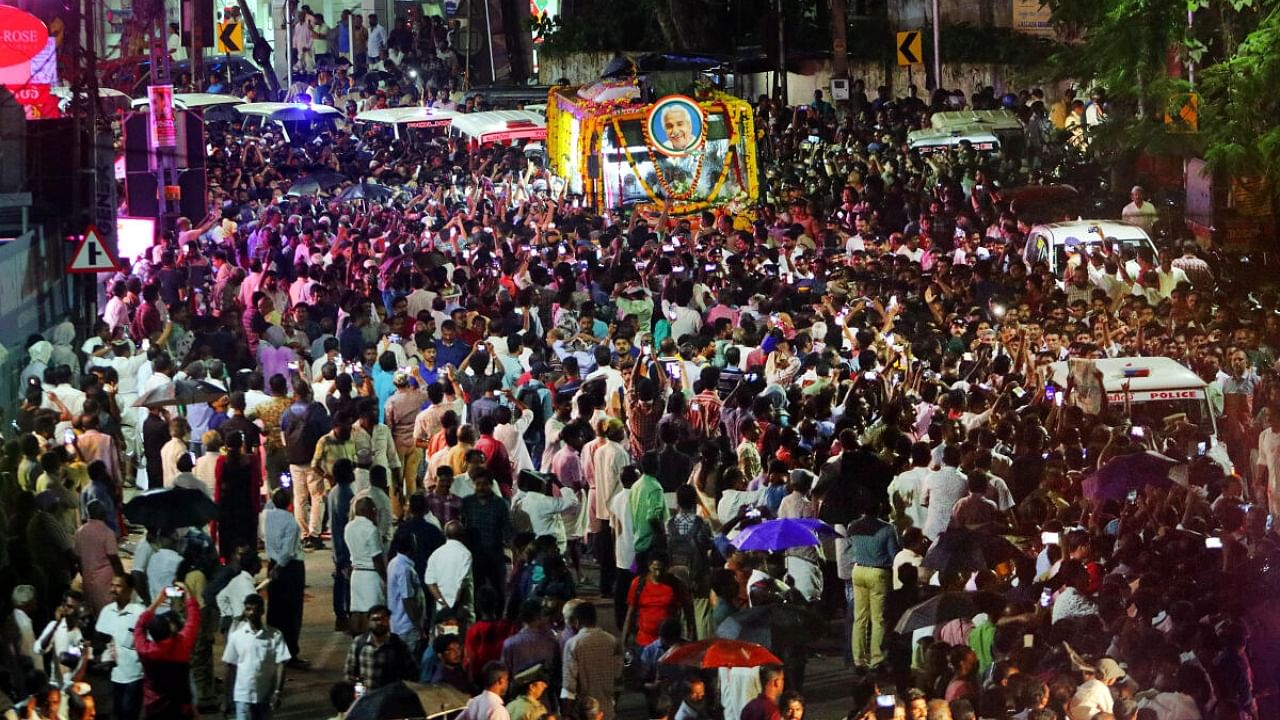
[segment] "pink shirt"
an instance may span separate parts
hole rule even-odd
[[[117,555],[117,542],[115,534],[103,521],[90,519],[77,530],[73,539],[73,548],[79,560],[85,596],[95,613],[111,601],[110,590],[111,581],[115,573],[111,558]]]

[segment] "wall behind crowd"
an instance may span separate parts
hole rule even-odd
[[[942,69],[943,87],[965,89],[967,93],[980,86],[994,86],[998,95],[1008,91],[1016,92],[1026,86],[1025,67],[992,63],[947,62]],[[545,54],[539,57],[539,83],[551,85],[562,79],[567,79],[571,85],[588,84],[598,81],[600,72],[616,55],[611,52],[577,52],[561,54]],[[864,79],[870,95],[880,83],[900,89],[897,94],[904,95],[907,87],[912,84],[924,89],[926,82],[923,66],[907,67],[894,65],[885,83],[885,65],[879,61],[851,60],[847,77]],[[788,105],[801,105],[812,101],[814,89],[822,89],[829,100],[832,72],[830,59],[816,59],[809,61],[816,70],[811,74],[788,73]],[[739,86],[734,89],[737,96],[752,100],[763,94],[771,95],[775,72],[743,73]],[[1057,85],[1045,81],[1037,85],[1044,88],[1048,97],[1057,97],[1061,91],[1073,83],[1066,81]],[[689,81],[702,77],[700,73],[690,73]],[[644,53],[631,52],[624,55],[636,57]],[[654,73],[658,76],[674,75],[678,73]],[[921,89],[921,97],[927,96]]]
[[[48,338],[48,330],[73,312],[73,276],[63,272],[67,254],[76,247],[74,243],[49,243],[42,227],[35,227],[28,236],[0,244],[0,399],[0,410],[6,423],[21,400],[18,384],[20,374],[27,362],[25,344],[27,337],[34,333],[44,333]]]

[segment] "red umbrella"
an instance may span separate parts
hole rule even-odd
[[[781,664],[781,660],[763,646],[754,643],[723,639],[713,639],[681,644],[668,651],[659,659],[659,663],[704,668],[737,667],[754,667],[767,664]]]

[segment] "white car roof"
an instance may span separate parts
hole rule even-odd
[[[1203,390],[1208,384],[1192,371],[1168,357],[1126,357],[1100,359],[1093,361],[1103,377],[1105,391],[1109,393],[1123,391],[1127,388],[1132,392],[1194,389]],[[1064,361],[1051,364],[1051,381],[1062,387],[1067,387],[1068,363]],[[1150,373],[1144,377],[1124,378],[1125,368],[1146,368]]]
[[[463,134],[482,142],[522,138],[542,140],[546,138],[546,118],[539,113],[525,110],[498,110],[484,112],[459,114],[453,119],[452,128]]]
[[[328,115],[341,116],[343,112],[329,105],[317,104],[269,102],[259,102],[257,103],[247,103],[236,106],[236,110],[245,115],[269,117],[277,111],[294,108],[301,109],[309,109],[320,115]]]
[[[1023,126],[1014,113],[1008,110],[999,109],[997,110],[971,110],[949,111],[934,113],[930,119],[930,126],[937,130],[947,130],[961,126],[982,126],[992,130],[1021,131]]]
[[[1044,233],[1056,244],[1065,244],[1068,238],[1074,237],[1085,243],[1097,243],[1107,236],[1120,240],[1150,240],[1149,234],[1139,226],[1114,220],[1094,219],[1077,219],[1079,220],[1038,225],[1032,228],[1031,234]]]
[[[403,124],[453,118],[459,114],[453,111],[417,106],[407,107],[387,108],[371,110],[360,113],[355,117],[356,122],[368,122],[384,124]]]
[[[209,93],[174,93],[174,106],[180,109],[195,109],[214,106],[227,105],[238,105],[247,104],[244,99],[233,95]],[[133,100],[131,104],[134,108],[149,107],[149,97],[141,97]]]

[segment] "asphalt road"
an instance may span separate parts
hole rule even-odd
[[[305,553],[307,585],[303,627],[300,643],[303,656],[313,664],[307,671],[288,671],[282,707],[273,715],[278,720],[323,720],[335,714],[327,698],[331,684],[342,679],[345,658],[351,643],[350,636],[335,631],[331,607],[332,565],[329,550]],[[852,673],[839,658],[840,636],[843,620],[833,619],[830,632],[815,642],[815,650],[822,654],[809,660],[805,695],[807,708],[806,717],[812,720],[837,720],[849,711]],[[597,598],[593,583],[596,570],[584,566],[583,571],[587,576],[580,596],[600,602],[600,617],[607,630],[615,632],[611,600]],[[637,693],[627,693],[621,698],[619,720],[644,720],[647,716],[642,697]],[[215,660],[221,657],[223,644],[219,638],[214,653]],[[218,675],[224,674],[219,664]]]

